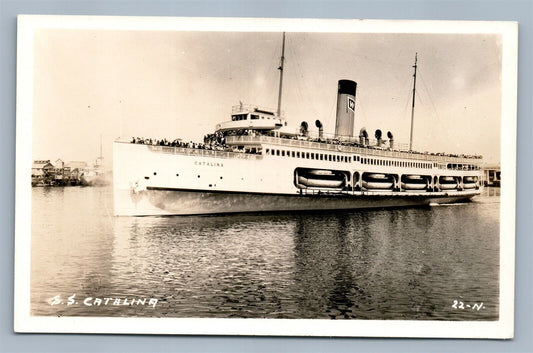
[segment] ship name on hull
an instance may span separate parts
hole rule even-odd
[[[218,167],[223,167],[223,163],[215,162],[197,161],[196,162],[195,160],[194,165],[201,166]]]

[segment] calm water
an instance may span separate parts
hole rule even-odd
[[[112,217],[112,188],[33,188],[32,220],[31,297],[33,315],[139,316],[160,317],[215,317],[376,319],[495,320],[498,316],[499,262],[499,189],[490,189],[474,203],[410,209],[315,213],[169,217]],[[156,305],[122,305],[124,299],[157,299]],[[96,305],[95,298],[102,300],[102,305]]]

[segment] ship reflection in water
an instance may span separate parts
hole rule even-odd
[[[499,254],[499,192],[489,191],[471,203],[419,208],[340,212],[276,214],[246,214],[200,217],[112,217],[112,188],[37,188],[32,190],[32,315],[51,315],[174,317],[372,319],[498,320]],[[115,298],[131,300],[136,298],[157,299],[157,305],[114,305]],[[106,305],[93,305],[95,298],[111,298]],[[482,303],[475,309],[465,307]]]

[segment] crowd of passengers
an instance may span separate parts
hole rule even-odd
[[[172,141],[168,140],[165,138],[161,139],[157,139],[138,137],[133,137],[130,143],[143,144],[157,146],[177,147],[186,148],[200,149],[215,150],[220,150],[222,151],[230,149],[226,144],[226,140],[224,136],[220,133],[213,134],[209,134],[204,136],[204,143],[192,142],[194,141],[185,142],[180,139],[176,139]]]
[[[414,154],[452,157],[465,158],[472,158],[481,159],[482,156],[473,155],[438,153],[396,150],[386,146],[375,146],[361,143],[321,137],[315,138],[303,135],[293,136],[278,136],[273,131],[243,130],[237,130],[233,131],[220,132],[204,135],[204,143],[197,143],[192,141],[184,142],[180,139],[176,139],[171,142],[165,138],[161,139],[141,138],[132,138],[131,143],[144,144],[158,146],[180,147],[187,148],[226,151],[234,151],[231,147],[226,144],[226,136],[266,136],[297,140],[302,140],[310,142],[314,142],[332,144],[362,148],[385,150],[402,152]],[[251,150],[235,150],[236,152],[257,153],[255,149]]]

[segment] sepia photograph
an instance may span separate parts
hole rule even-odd
[[[23,16],[18,18],[17,94],[15,331],[20,332],[137,333],[174,334],[513,338],[513,305],[516,142],[517,25],[512,22],[396,21],[53,16]]]

